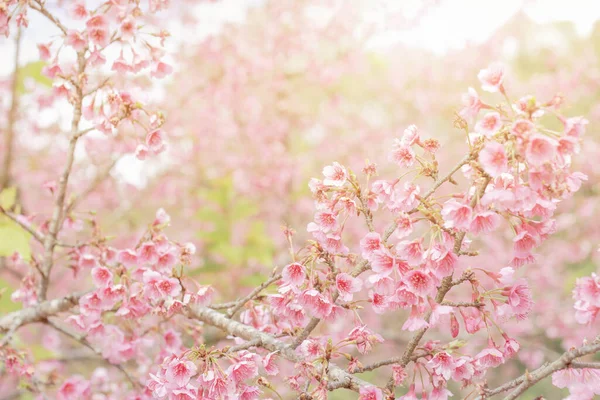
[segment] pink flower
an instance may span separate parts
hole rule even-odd
[[[382,390],[378,388],[373,386],[361,386],[359,392],[359,400],[383,400],[383,395]]]
[[[450,313],[450,327],[451,335],[454,339],[458,336],[460,328],[460,326],[456,317],[454,313]]]
[[[469,86],[468,92],[462,95],[462,102],[464,106],[460,111],[459,114],[462,117],[470,120],[476,117],[482,107],[482,103],[476,90]]]
[[[504,356],[505,358],[509,358],[511,357],[519,351],[520,346],[518,342],[514,339],[509,337],[504,334],[505,339],[504,350]]]
[[[402,326],[402,330],[415,331],[425,328],[429,327],[428,323],[423,317],[416,306],[413,306],[409,317]]]
[[[501,217],[496,213],[492,211],[485,211],[481,212],[477,212],[474,216],[471,223],[470,228],[470,233],[477,234],[490,232],[496,229],[500,223]]]
[[[419,132],[417,126],[413,124],[409,126],[405,129],[401,138],[401,144],[404,146],[412,146],[414,143],[419,141]]]
[[[355,342],[358,350],[361,354],[366,354],[370,352],[374,344],[383,343],[384,339],[380,335],[373,332],[368,329],[365,324],[360,326],[356,327],[348,334],[348,339]]]
[[[505,153],[504,146],[498,142],[492,141],[486,144],[479,154],[479,160],[485,172],[494,178],[507,171],[508,167],[508,159]]]
[[[487,137],[492,137],[495,133],[499,131],[502,126],[502,122],[500,114],[496,112],[490,112],[485,115],[481,120],[479,120],[475,126],[475,132],[479,133]]]
[[[363,258],[370,260],[374,252],[382,247],[382,243],[380,234],[376,232],[369,232],[360,242],[360,246]]]
[[[390,304],[388,300],[388,297],[380,293],[373,291],[369,291],[368,296],[369,294],[369,300],[372,305],[374,312],[378,314],[382,314],[389,310]]]
[[[530,134],[535,131],[535,125],[531,121],[524,119],[518,119],[511,126],[510,133],[523,140],[527,139]]]
[[[531,252],[538,244],[538,240],[528,230],[522,229],[513,239],[513,244],[514,254],[518,257],[522,258],[528,256]]]
[[[79,20],[87,18],[89,14],[88,11],[85,6],[85,2],[83,1],[76,1],[71,5],[70,10],[70,14],[73,19],[79,19]]]
[[[175,358],[166,366],[166,370],[165,377],[168,382],[177,385],[177,387],[183,387],[188,384],[192,376],[196,374],[197,369],[196,365],[192,362],[188,360]]]
[[[526,151],[526,155],[527,161],[533,165],[541,165],[546,162],[551,161],[556,156],[557,143],[545,136],[539,134],[532,137],[527,147]]]
[[[336,216],[333,212],[327,211],[318,211],[315,215],[315,222],[320,226],[318,227],[324,228],[324,231],[335,230],[337,226],[337,221]]]
[[[455,360],[454,369],[452,376],[452,380],[459,381],[463,380],[467,381],[471,379],[474,374],[474,367],[472,363],[470,358],[463,356]]]
[[[140,264],[146,264],[151,265],[155,264],[158,260],[159,255],[156,247],[155,243],[151,242],[144,242],[139,248],[137,252],[137,259]]]
[[[482,84],[482,89],[486,91],[494,93],[494,92],[503,91],[503,82],[505,73],[503,64],[498,63],[491,63],[487,69],[482,69],[478,74],[478,78]]]
[[[151,77],[161,79],[171,74],[173,70],[173,67],[163,62],[159,62],[154,65],[154,68],[151,73]]]
[[[531,291],[526,280],[521,277],[512,287],[505,289],[502,293],[502,295],[507,296],[507,304],[511,307],[512,311],[517,317],[519,319],[524,319],[531,310],[533,306]]]
[[[123,58],[123,54],[121,53],[120,57],[116,59],[115,60],[112,65],[111,70],[121,74],[133,71],[132,70],[132,68],[130,64]]]
[[[156,263],[156,268],[163,272],[168,272],[177,264],[178,260],[177,254],[175,249],[169,249],[169,250],[160,254],[158,259]]]
[[[343,186],[346,181],[348,177],[347,171],[343,166],[336,162],[334,162],[331,166],[327,166],[323,168],[323,174],[325,178],[322,183],[327,186],[332,186],[339,187]]]
[[[53,79],[58,76],[63,74],[62,70],[61,69],[58,65],[59,64],[53,63],[55,64],[50,64],[45,66],[42,70],[43,73],[50,78]]]
[[[581,300],[594,306],[600,307],[600,276],[595,273],[588,277],[577,278],[575,288],[573,291],[573,297],[577,300]]]
[[[97,66],[104,65],[106,61],[106,59],[103,54],[99,51],[97,50],[93,50],[95,51],[91,51],[91,53],[88,59],[88,64],[91,66]]]
[[[322,294],[314,289],[303,292],[300,298],[300,301],[313,316],[318,318],[323,319],[328,316],[331,312],[333,307],[331,301]]]
[[[415,154],[411,147],[402,144],[400,140],[396,139],[391,152],[389,156],[389,160],[395,163],[401,167],[410,167],[414,164],[415,160]]]
[[[567,136],[578,138],[582,136],[585,131],[586,127],[589,123],[588,120],[580,116],[574,117],[566,119],[564,131]]]
[[[382,248],[374,252],[370,258],[372,270],[378,274],[385,276],[390,275],[393,271],[396,265],[396,261],[394,257],[387,248]]]
[[[447,228],[453,228],[465,231],[469,229],[472,217],[472,209],[470,206],[458,201],[454,199],[450,199],[444,203],[444,205],[441,214],[445,221],[444,226]]]
[[[415,392],[415,385],[414,383],[410,385],[408,392],[404,395],[398,398],[398,400],[418,400],[418,399]]]
[[[429,297],[429,301],[432,311],[429,321],[430,326],[433,327],[437,325],[442,315],[451,315],[453,310],[451,306],[444,306],[437,303],[430,298]]]
[[[209,285],[204,285],[206,286],[201,286],[198,290],[195,295],[194,302],[202,306],[206,306],[213,302],[212,301],[212,300],[215,294],[215,291],[213,287]]]
[[[442,376],[445,380],[449,380],[451,376],[454,371],[454,361],[453,357],[446,352],[439,352],[427,363],[433,370],[436,374]]]
[[[38,44],[37,46],[39,53],[40,59],[43,60],[47,61],[51,58],[50,45],[51,44]]]
[[[57,393],[57,400],[78,400],[83,398],[87,398],[91,394],[90,383],[82,378],[84,377],[77,375],[71,377],[64,382],[59,389]]]
[[[77,31],[73,30],[69,30],[66,37],[65,43],[68,45],[72,46],[76,51],[80,51],[84,49],[87,45],[87,41],[81,33]]]
[[[227,371],[228,375],[232,378],[234,382],[239,383],[243,382],[247,380],[255,377],[258,373],[258,368],[254,361],[240,361],[230,367]]]
[[[158,154],[162,152],[166,149],[166,144],[164,140],[165,134],[161,129],[157,129],[148,133],[146,137],[146,144],[148,147],[154,154]]]
[[[157,376],[151,373],[149,374],[150,378],[146,383],[146,387],[152,392],[155,397],[161,398],[166,396],[168,392],[167,387],[168,383],[166,379],[165,380],[164,375],[161,370]]]
[[[420,270],[412,270],[406,274],[404,280],[409,290],[418,295],[424,297],[428,295],[432,292],[435,287],[434,283],[431,277],[426,273]]]
[[[344,301],[348,301],[352,300],[353,294],[361,290],[362,286],[362,281],[358,278],[353,277],[346,273],[339,273],[336,277],[336,286],[342,300]]]
[[[432,390],[429,396],[429,400],[445,400],[454,395],[445,387],[441,386],[437,386]]]
[[[397,244],[396,248],[400,257],[406,260],[408,265],[412,267],[420,266],[423,262],[423,248],[422,246],[423,238],[419,238],[412,241],[402,241]]]
[[[394,365],[393,364],[392,369],[394,384],[397,386],[401,385],[408,376],[408,375],[405,370],[401,365]]]
[[[305,271],[304,273],[304,268],[301,264],[297,263],[293,263],[284,267],[282,274],[282,280],[287,284],[298,287],[304,283],[306,276]]]
[[[100,47],[104,47],[108,45],[109,39],[109,33],[107,28],[101,27],[94,27],[88,29],[88,36],[91,42],[95,45]]]
[[[135,20],[129,17],[126,17],[121,23],[121,34],[124,39],[128,40],[133,38],[135,34],[136,30],[136,27]]]
[[[137,253],[133,250],[129,249],[125,249],[120,251],[117,257],[118,261],[126,267],[132,267],[137,265],[138,263],[138,258]]]
[[[96,287],[101,288],[109,286],[112,282],[112,278],[113,276],[111,272],[105,267],[99,266],[92,269],[92,278],[93,282]]]
[[[278,366],[274,363],[276,353],[278,352],[271,352],[266,355],[262,360],[263,366],[268,375],[276,375],[280,372]]]
[[[413,230],[412,220],[408,214],[404,212],[400,212],[397,217],[395,221],[397,226],[396,230],[394,231],[397,238],[401,239],[411,234]]]
[[[137,146],[135,153],[137,159],[141,160],[145,160],[147,157],[149,153],[149,150],[147,146],[141,144]]]
[[[476,359],[478,365],[485,369],[494,368],[505,362],[504,361],[504,355],[496,347],[493,343],[490,343],[488,347],[482,350],[481,352],[477,354]]]

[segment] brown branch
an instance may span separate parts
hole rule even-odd
[[[31,226],[23,222],[17,215],[6,210],[0,207],[0,212],[13,221],[19,225],[25,230],[32,235],[34,239],[36,239],[39,243],[44,244],[46,239],[45,235],[42,234]],[[58,241],[56,241],[55,245],[61,247],[77,247],[76,245],[72,245]]]
[[[60,298],[46,301],[31,307],[26,308],[8,314],[0,318],[0,333],[5,333],[13,329],[17,329],[22,326],[30,323],[42,321],[49,317],[68,310],[77,304],[81,296],[86,294],[82,292],[73,294]]]
[[[268,280],[264,282],[259,286],[254,289],[253,291],[243,298],[235,302],[235,306],[228,311],[227,314],[230,318],[235,315],[235,313],[241,309],[247,302],[252,300],[264,289],[280,279],[281,279],[281,274],[275,274]]]
[[[600,352],[600,335],[591,344],[587,344],[577,348],[573,348],[563,354],[553,362],[544,364],[539,368],[531,372],[527,372],[521,376],[503,385],[491,390],[485,390],[484,394],[476,400],[482,400],[515,388],[513,392],[506,396],[503,400],[514,400],[520,397],[521,394],[541,380],[555,372],[564,369],[572,367],[577,368],[596,368],[600,367],[600,363],[584,363],[580,362],[574,363],[572,361],[583,356]]]
[[[38,298],[41,302],[46,299],[50,275],[53,265],[53,259],[54,251],[63,216],[66,193],[69,179],[74,161],[74,155],[78,140],[81,136],[76,135],[79,131],[79,125],[82,115],[82,103],[83,97],[81,81],[75,85],[76,93],[74,103],[74,112],[71,125],[71,137],[69,141],[69,147],[67,151],[67,160],[60,178],[53,214],[49,226],[49,230],[44,242],[44,254],[42,264],[42,273],[38,290]],[[77,55],[78,64],[77,73],[78,78],[85,72],[85,61],[84,54],[81,50]]]
[[[63,34],[67,35],[67,28],[53,15],[45,8],[43,3],[39,0],[34,0],[34,2],[30,2],[29,5],[32,9],[40,13],[52,22],[61,30]]]
[[[39,242],[43,244],[44,242],[44,235],[39,232],[29,225],[25,223],[16,215],[6,210],[0,206],[0,212],[10,219],[16,223],[29,233]]]
[[[69,203],[66,208],[65,215],[67,215],[81,203],[88,196],[107,178],[119,159],[117,158],[110,162],[110,164],[102,171],[97,174],[92,182],[89,186],[80,193],[73,198]],[[83,132],[87,133],[85,129]]]
[[[404,368],[411,360],[412,355],[428,328],[429,327],[424,327],[416,332],[410,340],[401,359],[401,364]],[[452,275],[443,278],[435,299],[438,304],[442,303],[446,295],[454,285],[455,282],[452,281]],[[483,194],[489,183],[491,178],[486,176],[471,201],[471,207],[475,206],[478,200]],[[454,252],[458,253],[460,250],[465,236],[465,232],[460,232],[456,237],[454,244]],[[393,379],[389,379],[387,387],[391,392],[393,388]],[[424,319],[428,322],[431,316],[431,311],[428,311]],[[460,162],[465,163],[473,156],[471,155]],[[459,284],[465,280],[458,280]]]
[[[395,357],[388,359],[379,361],[353,370],[353,373],[361,373],[374,370],[387,365],[399,364],[401,361],[401,357]],[[415,361],[420,358],[430,355],[430,352],[425,353],[413,354],[410,361]]]
[[[270,351],[278,351],[280,356],[294,363],[300,362],[304,359],[296,354],[295,350],[291,349],[287,344],[269,334],[263,332],[237,321],[228,318],[223,314],[206,307],[187,307],[187,316],[223,330],[229,334],[250,341],[263,348]],[[329,391],[342,387],[358,391],[360,386],[370,385],[370,384],[348,373],[331,362],[328,366]]]

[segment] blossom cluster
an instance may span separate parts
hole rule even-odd
[[[70,162],[60,180],[45,184],[57,206],[51,218],[35,226],[34,219],[1,211],[33,235],[44,249],[11,297],[34,314],[30,322],[41,322],[87,348],[109,368],[95,367],[88,377],[64,368],[60,362],[38,362],[10,345],[11,335],[25,323],[20,313],[3,328],[0,357],[8,374],[22,380],[32,392],[42,395],[48,392],[62,400],[108,398],[149,399],[253,399],[292,391],[300,399],[326,399],[329,391],[344,388],[356,391],[361,400],[403,399],[448,399],[455,382],[473,395],[486,395],[488,374],[520,352],[518,337],[508,333],[509,323],[526,321],[535,303],[525,266],[535,262],[537,249],[557,230],[556,207],[574,194],[588,177],[572,169],[587,122],[583,117],[567,118],[561,114],[562,97],[556,96],[543,103],[530,95],[512,101],[503,65],[494,63],[478,74],[482,90],[497,97],[498,105],[470,87],[454,123],[464,136],[464,157],[454,167],[443,169],[439,157],[445,146],[413,124],[397,134],[387,151],[393,176],[384,178],[376,164],[368,161],[360,173],[336,161],[322,169],[322,177],[309,180],[315,211],[305,230],[311,240],[295,249],[292,229],[286,228],[290,259],[249,294],[227,303],[215,304],[216,290],[190,269],[196,245],[169,240],[165,232],[172,219],[162,208],[135,244],[112,244],[95,217],[90,217],[91,239],[71,244],[57,234],[63,228],[82,231],[81,222],[70,215],[72,203],[65,202],[68,180],[77,139],[96,129],[143,159],[166,150],[163,114],[146,109],[137,93],[118,80],[149,72],[150,78],[163,78],[172,72],[162,49],[167,32],[148,31],[144,18],[166,6],[167,1],[151,0],[145,12],[137,1],[108,1],[91,10],[83,0],[70,4],[69,15],[77,24],[67,27],[49,12],[44,1],[3,1],[0,5],[0,32],[8,34],[12,23],[25,28],[32,10],[48,17],[62,34],[38,46],[46,77],[53,79],[53,98],[67,100],[73,107]],[[591,398],[600,392],[600,376],[594,368],[567,365],[553,373],[554,386],[570,389],[572,398]],[[57,301],[46,299],[57,247],[64,250],[64,259],[75,279],[91,281],[92,288]],[[596,275],[579,279],[573,293],[578,323],[593,324],[600,308],[600,281]],[[393,335],[374,321],[372,315],[405,319],[395,330],[412,337],[400,355],[370,363],[376,348],[387,346]],[[512,249],[509,263],[491,266],[478,263],[480,241],[490,234],[506,240]],[[388,367],[389,382],[363,382],[356,374]],[[70,349],[54,337],[44,339],[49,348]],[[28,262],[18,255],[8,258],[11,264],[26,267]],[[546,127],[549,117],[556,117],[560,132]],[[420,341],[431,328],[437,328],[437,338]],[[110,61],[109,48],[119,56]],[[80,128],[81,119],[91,127]]]

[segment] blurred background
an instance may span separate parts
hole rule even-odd
[[[462,107],[461,96],[470,86],[479,90],[477,72],[495,60],[506,64],[509,73],[505,86],[512,100],[531,93],[544,102],[559,94],[565,97],[564,114],[571,116],[584,115],[590,122],[577,166],[591,178],[575,198],[561,205],[558,234],[540,249],[538,260],[523,273],[541,288],[535,295],[536,310],[528,320],[514,323],[510,332],[523,338],[519,361],[506,366],[494,381],[536,366],[589,335],[591,328],[578,326],[573,319],[571,292],[576,278],[598,270],[600,231],[600,153],[598,127],[600,116],[600,9],[595,1],[493,1],[461,0],[435,1],[231,0],[203,2],[171,0],[172,8],[156,22],[172,33],[167,43],[174,73],[157,86],[146,77],[137,77],[146,88],[143,97],[165,112],[169,148],[159,158],[141,162],[132,153],[136,143],[125,136],[112,140],[100,134],[88,137],[78,151],[73,181],[74,188],[97,182],[79,209],[93,211],[102,231],[122,237],[115,247],[134,243],[161,206],[171,215],[170,239],[195,242],[199,250],[189,273],[217,287],[219,300],[227,301],[261,283],[274,267],[289,262],[283,226],[295,229],[298,246],[307,238],[306,227],[314,211],[307,181],[321,175],[322,168],[335,160],[358,172],[367,159],[378,164],[381,177],[396,177],[395,166],[387,161],[387,150],[408,124],[416,124],[426,136],[437,138],[443,144],[439,153],[441,171],[463,155],[464,135],[452,125],[456,114]],[[23,108],[18,123],[14,176],[23,210],[47,210],[52,198],[44,184],[58,175],[60,153],[66,151],[66,136],[60,133],[69,121],[68,106],[49,97],[51,82],[43,75],[36,45],[55,32],[44,20],[32,14],[29,27],[21,37],[19,88]],[[0,132],[5,129],[16,46],[14,37],[0,40]],[[505,238],[479,238],[484,255],[468,260],[469,264],[503,267],[509,262]],[[25,275],[17,266],[5,265],[0,274],[0,286],[6,289],[0,300],[0,314],[21,308],[9,298]],[[397,333],[405,317],[399,313],[397,320],[373,321],[395,349],[407,340]],[[0,256],[10,256],[18,239],[22,250],[29,253],[29,239],[5,228],[0,233],[12,239],[10,248],[0,242]],[[70,217],[74,237],[87,229],[88,213],[74,213]],[[548,382],[531,389],[524,398],[545,394],[548,399],[560,398]],[[36,349],[41,357],[53,357],[51,348]],[[65,260],[64,276],[74,274]]]

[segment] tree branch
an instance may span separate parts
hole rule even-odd
[[[82,115],[82,103],[83,99],[82,84],[79,83],[75,85],[76,94],[74,102],[74,112],[71,125],[71,137],[69,141],[69,147],[67,151],[67,160],[59,181],[59,185],[52,217],[50,222],[48,234],[45,236],[44,247],[44,255],[42,263],[42,274],[38,290],[38,298],[41,302],[46,299],[51,270],[53,266],[53,256],[57,240],[57,236],[61,226],[67,188],[70,175],[74,161],[74,155],[78,139],[82,136],[76,134],[79,132],[79,125]],[[79,76],[84,73],[85,67],[85,61],[84,54],[81,50],[77,55],[78,66],[77,71]]]
[[[259,286],[254,289],[253,291],[243,298],[235,302],[235,306],[228,311],[227,314],[230,318],[235,315],[235,313],[241,309],[247,302],[252,300],[264,289],[280,279],[282,278],[281,274],[274,274],[271,278],[264,282]]]
[[[227,318],[225,315],[206,307],[187,307],[187,316],[223,330],[229,334],[252,342],[252,344],[263,348],[270,351],[278,351],[281,357],[295,363],[300,362],[304,359],[296,354],[295,350],[291,348],[285,343],[268,334],[234,320]],[[333,390],[342,387],[358,391],[360,386],[370,385],[370,384],[348,373],[334,364],[330,363],[328,367],[329,390]]]
[[[14,328],[15,330],[22,326],[30,323],[43,321],[49,317],[68,310],[77,304],[80,298],[86,293],[82,292],[68,295],[64,297],[43,302],[31,307],[26,308],[8,314],[1,318],[0,319],[0,333],[5,333]]]
[[[491,390],[485,390],[484,394],[476,400],[483,400],[514,388],[517,388],[503,399],[506,400],[515,400],[523,393],[538,382],[555,372],[567,368],[600,368],[600,363],[587,363],[579,362],[573,363],[572,361],[583,356],[600,352],[600,335],[590,344],[584,345],[578,348],[574,348],[562,354],[559,358],[552,362],[543,365],[539,368],[531,372],[527,372],[521,376],[503,385]]]

